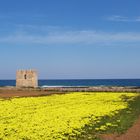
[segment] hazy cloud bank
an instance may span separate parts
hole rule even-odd
[[[30,32],[23,32],[25,31],[15,32],[15,33],[4,36],[0,36],[0,43],[15,43],[38,44],[51,45],[56,44],[60,45],[63,44],[76,44],[95,45],[103,45],[101,44],[108,45],[112,45],[126,43],[124,44],[131,43],[140,43],[140,33],[132,32],[119,32],[115,33],[109,32],[104,32],[89,30],[72,31],[68,30],[55,30],[53,27],[53,30],[45,30],[45,32],[41,33],[33,33],[32,31]]]

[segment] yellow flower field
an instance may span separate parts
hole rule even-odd
[[[85,125],[92,126],[99,122],[102,117],[107,115],[109,116],[113,116],[117,114],[119,110],[124,109],[128,107],[128,103],[123,101],[121,97],[123,96],[127,96],[128,100],[132,100],[138,94],[134,93],[91,93],[82,92],[78,93],[75,93],[59,95],[55,95],[43,97],[14,98],[7,100],[0,99],[0,140],[54,140],[68,139],[68,137],[79,135],[84,131],[83,129]],[[105,123],[107,124],[96,128],[96,131],[103,130],[113,124],[109,123]]]

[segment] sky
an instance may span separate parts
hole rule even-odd
[[[140,78],[140,19],[140,0],[26,0],[22,1],[18,0],[0,0],[0,79],[15,79],[17,69],[34,69],[38,71],[39,79],[113,79]]]

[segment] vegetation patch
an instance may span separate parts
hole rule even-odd
[[[55,95],[43,97],[14,98],[10,100],[0,100],[0,139],[3,140],[19,139],[26,140],[51,140],[56,139],[61,140],[70,139],[74,140],[75,139],[98,139],[99,134],[104,133],[112,133],[116,132],[121,133],[125,131],[129,127],[130,127],[136,118],[140,113],[140,98],[139,94],[135,93],[107,93],[103,92],[99,93],[81,92],[76,93],[59,95]]]

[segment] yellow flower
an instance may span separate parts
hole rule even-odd
[[[127,102],[124,102],[121,97],[126,96],[132,100],[138,94],[130,93],[94,93],[77,92],[69,94],[61,95],[54,95],[46,97],[36,97],[20,98],[16,98],[9,100],[0,100],[0,139],[6,140],[21,139],[41,140],[44,139],[48,140],[59,139],[68,139],[68,136],[72,136],[79,135],[84,132],[83,127],[88,126],[93,126],[97,123],[100,123],[102,117],[107,115],[112,116],[116,115],[119,111],[119,110],[127,108],[128,106]],[[108,126],[112,126],[109,122],[104,125],[100,127],[95,128],[96,131],[102,130],[106,130]],[[116,121],[119,122],[119,120]],[[92,125],[91,123],[92,120]]]

